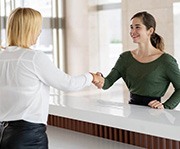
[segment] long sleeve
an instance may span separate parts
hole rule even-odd
[[[81,75],[75,76],[71,76],[69,75],[57,68],[45,54],[41,52],[37,52],[35,56],[34,57],[34,65],[36,73],[37,74],[39,79],[46,84],[46,85],[51,86],[60,90],[67,91],[72,91],[79,90],[87,86],[91,85],[92,80],[93,78],[91,74],[90,73],[86,73]]]
[[[71,76],[65,73],[56,67],[46,54],[42,53],[44,52],[29,49],[25,49],[20,47],[13,46],[8,48],[0,54],[0,70],[1,68],[0,75],[0,121],[10,121],[22,119],[23,120],[35,123],[40,123],[47,124],[48,113],[49,107],[49,100],[50,86],[63,91],[73,91],[82,89],[87,86],[91,85],[93,77],[90,73],[86,73],[78,76]]]
[[[105,76],[105,82],[103,88],[103,89],[107,89],[111,87],[117,80],[121,78],[123,73],[126,62],[126,56],[128,53],[126,52],[124,53],[122,53],[118,59],[115,65],[112,69],[111,71],[107,76],[106,78]]]
[[[180,102],[180,71],[178,65],[176,61],[172,56],[170,60],[167,64],[165,64],[167,76],[169,80],[173,85],[174,89],[174,91],[170,98],[164,103],[164,107],[167,109],[174,109]]]
[[[106,78],[105,77],[105,82],[103,88],[103,89],[107,89],[111,87],[120,77],[120,72],[119,74],[118,70],[113,68]]]

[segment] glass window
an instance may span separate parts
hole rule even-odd
[[[122,1],[120,0],[98,0],[98,4],[106,4],[119,3]]]
[[[52,7],[51,2],[53,0],[39,0],[41,1],[33,0],[24,0],[22,1],[21,2],[21,6],[34,8],[35,9],[41,12],[42,16],[45,17],[50,17],[48,18],[52,17],[52,10],[51,12]],[[40,6],[42,7],[39,7]]]
[[[98,11],[99,25],[99,39],[100,59],[100,69],[106,76],[110,71],[112,67],[113,67],[119,56],[122,51],[122,24],[121,26],[122,18],[121,9],[120,4],[121,0],[116,0],[116,2],[120,2],[119,3],[112,5],[112,1],[104,1],[104,3],[108,3],[108,5],[111,5],[111,7],[101,7],[102,9]],[[101,0],[101,5],[103,1]]]
[[[0,24],[0,41],[2,46],[6,46],[5,35],[6,22],[7,18],[12,10],[15,8],[20,7],[29,7],[37,10],[42,14],[43,18],[43,22],[42,31],[38,39],[37,43],[32,48],[37,49],[42,51],[46,53],[53,62],[59,67],[63,66],[64,65],[60,63],[63,63],[62,58],[60,62],[59,57],[60,56],[62,56],[63,50],[63,28],[61,27],[63,14],[62,13],[62,0],[11,0],[3,0],[5,1],[0,1],[0,19],[1,17]],[[54,92],[53,89],[52,92]]]
[[[60,33],[63,31],[59,32],[58,31],[63,29],[61,28],[60,27],[59,22],[61,21],[60,17],[62,17],[62,12],[61,5],[62,7],[61,1],[55,2],[57,1],[51,0],[45,0],[41,1],[33,0],[13,0],[15,1],[9,0],[5,0],[0,2],[1,10],[0,9],[1,23],[1,44],[5,46],[5,27],[7,15],[8,17],[10,13],[14,8],[21,7],[28,7],[33,8],[37,10],[42,13],[43,19],[43,26],[42,31],[35,46],[33,47],[36,49],[44,51],[52,60],[57,60],[57,48],[60,48],[56,46],[58,45],[57,41],[61,40],[59,39],[54,39],[60,36],[54,35],[54,33]],[[52,32],[54,31],[52,30],[57,30],[57,32]],[[55,62],[56,64],[59,62]],[[58,11],[55,10],[58,9]],[[55,23],[56,25],[56,26],[54,25]],[[58,8],[57,6],[58,4]]]

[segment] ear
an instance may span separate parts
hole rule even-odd
[[[154,28],[151,27],[148,31],[149,31],[149,35],[152,35],[154,31]]]

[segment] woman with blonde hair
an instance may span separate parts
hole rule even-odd
[[[7,22],[7,46],[4,50],[0,52],[0,148],[3,149],[48,149],[48,141],[46,133],[46,127],[48,114],[49,100],[49,90],[51,86],[60,90],[67,91],[79,90],[90,85],[92,81],[95,82],[99,76],[89,73],[90,72],[77,76],[71,76],[65,73],[56,67],[43,52],[31,49],[30,47],[36,43],[37,39],[41,32],[42,22],[42,17],[39,11],[29,8],[17,8],[11,12]]]

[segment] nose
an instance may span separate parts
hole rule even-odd
[[[131,28],[130,35],[133,36],[134,34],[134,32]]]
[[[135,29],[133,28],[131,28],[130,33],[130,34],[132,37],[135,33]]]

